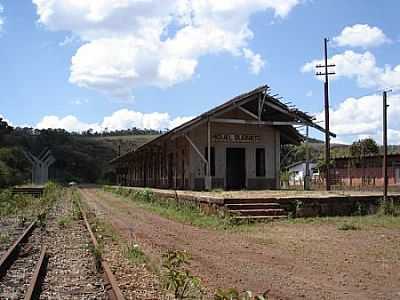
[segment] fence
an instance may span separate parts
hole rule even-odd
[[[344,190],[367,191],[379,191],[383,189],[384,184],[382,168],[381,167],[353,168],[347,167],[349,168],[333,168],[331,171],[330,182],[332,190]],[[398,166],[388,168],[388,177],[389,191],[400,192],[400,167]],[[325,183],[325,176],[313,176],[310,182],[310,190],[324,190],[326,186]],[[292,180],[288,183],[282,184],[281,187],[297,190],[304,190],[304,179],[301,180]]]

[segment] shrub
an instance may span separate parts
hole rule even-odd
[[[397,217],[400,216],[400,205],[393,202],[395,201],[392,200],[385,201],[387,202],[382,201],[378,210],[378,214],[381,215],[388,215]]]
[[[191,257],[184,251],[169,251],[162,256],[163,261],[162,265],[163,269],[163,274],[164,288],[169,291],[173,293],[176,299],[180,300],[187,299],[202,299],[204,294],[201,288],[201,282],[199,278],[191,274],[191,273],[188,267],[190,265],[189,261]]]
[[[338,230],[348,231],[349,230],[360,230],[361,228],[357,225],[349,223],[344,223],[338,226]]]

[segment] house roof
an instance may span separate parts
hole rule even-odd
[[[306,124],[319,130],[324,131],[322,127],[314,123],[315,118],[308,114],[281,102],[275,95],[268,94],[269,88],[266,84],[251,91],[247,92],[235,97],[224,103],[211,109],[196,117],[169,131],[142,145],[135,150],[127,153],[112,160],[111,163],[116,163],[132,154],[142,150],[150,146],[155,145],[159,142],[175,134],[179,134],[201,123],[233,106],[239,106],[250,101],[249,99],[253,100],[262,98],[266,105],[269,105],[274,110],[286,116],[286,118],[298,123],[299,124]],[[299,143],[304,137],[291,125],[287,126],[279,126],[281,131],[283,134],[283,139],[288,138],[295,142]],[[265,121],[268,114],[268,110],[262,110],[262,116]],[[329,133],[333,136],[336,136],[332,133]]]
[[[303,160],[304,161],[301,161],[295,162],[291,164],[286,167],[288,169],[295,167],[299,165],[304,164],[307,162]],[[317,163],[313,160],[310,160],[309,163],[311,164],[315,164]]]

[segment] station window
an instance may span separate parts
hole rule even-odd
[[[256,151],[256,176],[257,176],[261,177],[266,175],[265,158],[265,149],[263,148],[257,148]]]
[[[210,174],[211,176],[215,176],[215,151],[214,147],[212,147],[210,148],[211,156],[211,160],[210,162],[211,166],[211,170]],[[208,149],[209,148],[205,147],[205,157],[207,161],[208,159]],[[207,167],[205,164],[204,170],[204,174],[206,174]]]

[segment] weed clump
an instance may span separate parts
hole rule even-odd
[[[10,242],[10,238],[8,234],[6,233],[0,233],[0,244],[5,244]]]
[[[103,245],[99,243],[97,247],[90,243],[88,246],[90,251],[93,255],[95,259],[96,270],[99,271],[101,271],[102,267],[102,257],[104,249]]]
[[[147,258],[143,251],[140,248],[138,244],[131,242],[126,246],[124,253],[127,259],[132,263],[136,265],[139,265],[144,264],[147,262]]]
[[[68,215],[69,216],[65,216],[59,219],[58,222],[59,227],[64,228],[65,228],[71,224],[72,220],[72,218]]]
[[[348,231],[351,230],[359,230],[361,229],[360,226],[350,223],[343,223],[338,226],[338,230]]]
[[[163,277],[163,285],[166,290],[172,293],[177,300],[192,299],[202,299],[204,294],[201,287],[201,283],[200,278],[195,276],[191,273],[189,269],[190,263],[189,264],[190,257],[186,251],[170,250],[162,256],[163,261],[162,265],[163,271],[162,275]]]
[[[241,294],[237,289],[231,288],[226,290],[218,289],[215,295],[214,296],[214,300],[267,300],[269,291],[264,292],[262,295],[255,295],[250,291],[245,291],[245,292]]]
[[[396,204],[393,200],[390,200],[385,202],[383,201],[382,201],[378,209],[378,213],[377,214],[381,216],[390,216],[399,217],[400,215],[400,204]]]

